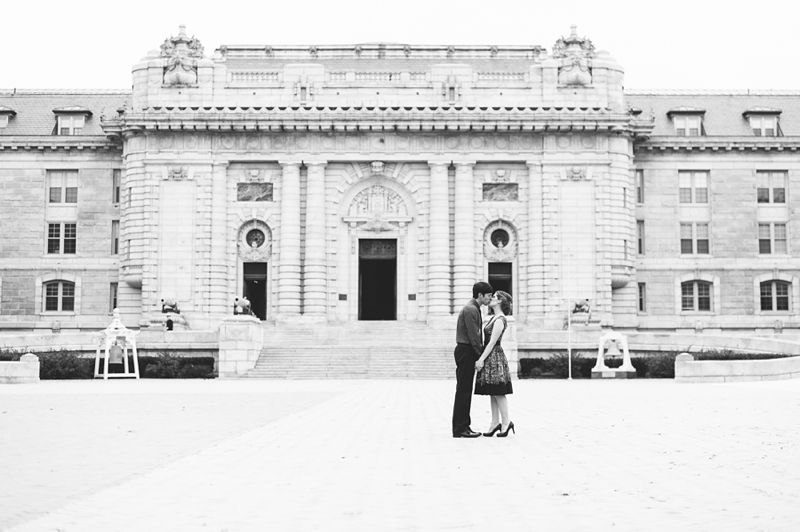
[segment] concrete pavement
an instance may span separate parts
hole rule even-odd
[[[455,381],[197,381],[145,380],[137,381],[44,381],[34,385],[0,386],[0,529],[17,531],[260,530],[584,530],[795,531],[800,523],[800,380],[751,383],[679,384],[669,380],[599,381],[516,380],[509,408],[519,432],[506,438],[452,439],[449,427]],[[473,400],[473,429],[485,431],[489,423],[488,397]]]

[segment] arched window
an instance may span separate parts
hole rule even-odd
[[[60,280],[54,280],[43,284],[44,296],[44,311],[49,312],[72,312],[75,308],[75,284],[71,282]]]
[[[681,283],[681,311],[687,311],[712,312],[713,290],[713,284],[710,282],[695,280],[685,282]]]
[[[790,311],[790,293],[791,283],[785,281],[775,280],[760,282],[760,307],[762,311]]]

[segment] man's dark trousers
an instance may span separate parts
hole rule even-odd
[[[474,349],[470,344],[466,344],[458,343],[455,349],[454,355],[457,368],[456,373],[457,383],[452,422],[453,434],[459,434],[470,429],[471,420],[470,416],[471,402],[473,390],[472,389],[475,371],[475,363],[477,359]]]

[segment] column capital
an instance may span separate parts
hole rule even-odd
[[[453,164],[458,168],[470,167],[470,168],[474,167],[477,163],[477,161],[471,160],[464,161],[460,161],[456,160],[458,161],[453,161]]]
[[[295,166],[299,168],[299,166],[303,164],[303,161],[299,160],[278,160],[278,164],[282,166],[283,167],[287,167]]]
[[[329,161],[325,160],[318,160],[310,161],[304,160],[303,163],[306,167],[323,167],[327,165]]]
[[[228,160],[216,160],[211,163],[213,167],[221,167],[226,168],[230,165],[230,161]]]
[[[526,160],[525,163],[529,168],[532,167],[542,167],[544,163],[540,160]]]
[[[428,165],[432,167],[439,167],[443,166],[448,167],[450,166],[451,162],[450,160],[442,160],[438,161],[428,161]]]

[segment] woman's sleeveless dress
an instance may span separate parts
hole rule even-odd
[[[508,327],[506,318],[501,316],[487,324],[484,330],[484,337],[488,343],[491,337],[494,326],[498,320],[502,320],[505,327],[488,357],[485,359],[483,368],[478,371],[474,393],[480,395],[504,395],[513,393],[510,372],[507,359],[501,345],[502,338]]]

